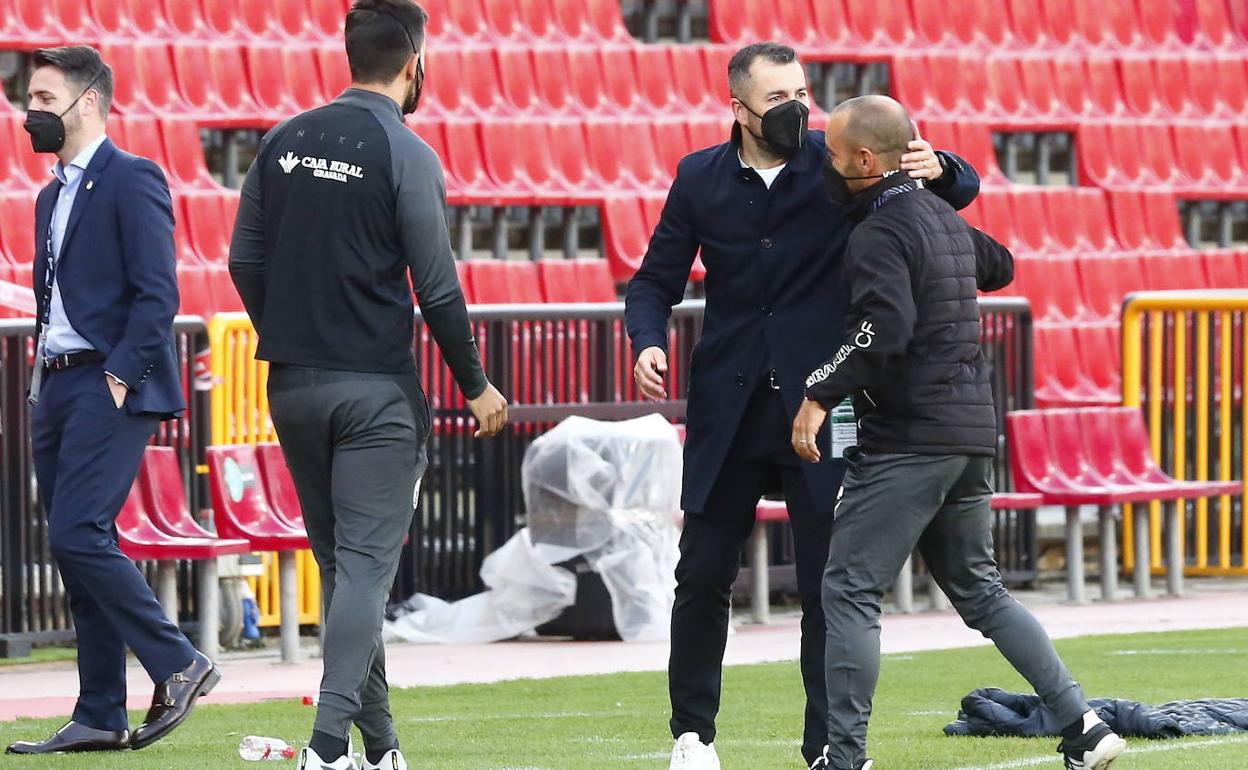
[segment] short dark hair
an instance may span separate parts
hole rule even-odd
[[[100,114],[105,117],[109,114],[114,94],[114,82],[113,71],[104,61],[99,51],[90,46],[81,45],[39,49],[33,54],[33,63],[36,68],[47,66],[55,67],[61,71],[70,85],[85,91],[89,86],[99,94]]]
[[[792,47],[774,42],[760,42],[746,46],[734,54],[728,65],[728,76],[730,91],[734,96],[738,95],[750,76],[750,69],[756,59],[763,58],[774,64],[780,65],[792,63],[798,59],[796,51]]]
[[[350,71],[354,82],[370,84],[388,84],[398,76],[413,55],[423,45],[428,17],[424,9],[412,0],[356,0],[345,21],[345,42]]]

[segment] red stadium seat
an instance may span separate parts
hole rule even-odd
[[[536,264],[532,262],[490,259],[465,262],[470,277],[470,282],[473,288],[474,300],[477,304],[531,304],[543,302],[542,291]]]
[[[217,531],[221,536],[248,540],[254,550],[273,551],[308,549],[307,534],[284,523],[269,505],[263,488],[254,446],[212,446],[205,451],[210,473],[213,507]]]
[[[1047,219],[1046,200],[1047,189],[1040,187],[1015,186],[1010,195],[1010,203],[1016,235],[1020,247],[1023,251],[1037,254],[1061,250],[1051,234],[1053,228]]]
[[[1141,43],[1141,38],[1135,0],[1099,0],[1094,3],[1074,2],[1074,20],[1077,31],[1084,45],[1090,50],[1110,50],[1131,48]]]
[[[1044,405],[1087,405],[1101,403],[1101,395],[1081,367],[1078,346],[1070,325],[1054,325],[1045,323],[1034,326],[1035,396],[1038,403]],[[1037,491],[1028,487],[1019,485],[1016,478],[1016,488],[1025,491]],[[1019,447],[1012,434],[1010,440],[1013,447]]]
[[[572,260],[545,260],[537,263],[540,284],[544,301],[561,303],[614,302],[618,299],[606,259],[576,259]]]
[[[894,50],[899,46],[912,43],[916,38],[914,25],[909,3],[904,0],[879,0],[872,3],[849,2],[846,7],[848,12],[848,23],[861,47]]]
[[[631,44],[635,42],[624,27],[621,5],[617,0],[551,0],[554,17],[557,25],[563,32],[565,37],[573,40],[596,43],[611,42]]]
[[[648,247],[650,233],[645,228],[641,205],[637,197],[621,195],[610,195],[603,200],[602,215],[603,240],[606,245],[606,253],[611,265],[613,278],[618,282],[624,282],[630,279],[640,265]]]
[[[1045,258],[1027,257],[1016,258],[1014,280],[1009,288],[1012,295],[1023,296],[1030,301],[1034,318],[1038,321],[1055,322],[1090,320],[1094,317],[1090,310],[1084,306],[1079,281],[1079,274],[1076,261],[1072,255],[1053,255]]]
[[[497,115],[508,114],[512,112],[503,97],[499,82],[499,74],[494,49],[485,47],[462,49],[463,68],[461,81],[454,80],[443,87],[441,92],[444,96],[446,88],[462,89],[465,93],[466,106],[483,115]],[[441,77],[448,77],[445,73]]]
[[[246,34],[242,21],[242,5],[248,4],[248,0],[199,0],[203,8],[204,19],[211,34],[216,38],[223,41],[230,40],[237,40]]]
[[[463,203],[474,203],[484,205],[497,205],[501,203],[520,202],[505,199],[489,176],[484,163],[478,128],[478,124],[464,121],[449,121],[444,125],[446,154],[443,163],[458,182],[460,188],[459,197]]]
[[[1120,468],[1123,474],[1123,481],[1130,480],[1136,483],[1169,487],[1173,496],[1180,497],[1190,497],[1225,494],[1240,494],[1243,490],[1243,481],[1177,481],[1167,474],[1158,466],[1151,449],[1152,444],[1140,409],[1131,406],[1107,410],[1109,418],[1106,422],[1088,421],[1084,436],[1097,437],[1109,436],[1116,439],[1117,455],[1121,459]]]
[[[434,47],[426,50],[428,77],[422,93],[422,112],[445,117],[456,116],[462,117],[471,110],[472,104],[466,101],[471,97],[467,95],[465,85],[467,77],[464,68],[462,48]],[[330,54],[326,52],[321,56],[322,64]],[[345,61],[345,55],[340,49],[336,53]],[[496,90],[496,86],[491,86],[491,91]]]
[[[1103,319],[1117,319],[1121,317],[1123,302],[1128,294],[1147,289],[1140,258],[1136,255],[1119,254],[1115,255],[1081,255],[1079,259],[1079,271],[1085,304],[1095,317]]]
[[[345,2],[340,2],[328,0],[318,0],[308,3],[309,21],[311,27],[319,37],[327,42],[342,41],[345,29],[345,18],[349,5]],[[434,18],[428,2],[423,5],[430,14],[428,33],[433,36],[434,26],[441,23],[441,20]],[[338,53],[342,54],[340,46]]]
[[[1008,0],[1009,15],[1012,20],[1012,33],[1021,47],[1032,49],[1041,49],[1050,47],[1054,42],[1050,37],[1045,19],[1041,0]]]
[[[553,196],[546,179],[534,176],[525,160],[544,148],[547,152],[544,124],[533,120],[519,119],[515,120],[493,120],[482,123],[480,127],[482,155],[487,171],[496,185],[505,195],[526,203],[535,204],[559,205],[562,201]],[[548,165],[545,169],[538,167],[535,172],[549,177],[552,169]]]
[[[270,504],[274,511],[284,522],[297,529],[304,528],[304,518],[294,481],[279,443],[273,442],[256,444],[256,452],[265,491]]]
[[[1142,255],[1141,259],[1148,291],[1190,290],[1204,290],[1211,287],[1204,271],[1204,262],[1199,252],[1190,249],[1185,251],[1155,252]]]
[[[321,89],[329,100],[337,99],[338,95],[347,90],[347,86],[351,85],[351,68],[347,63],[347,56],[342,50],[342,46],[329,46],[316,49],[317,68],[321,74]]]
[[[327,95],[317,74],[316,54],[313,49],[301,46],[286,46],[281,49],[281,71],[286,79],[289,101],[298,113],[321,106],[327,102]],[[339,94],[336,90],[330,98]],[[253,83],[258,78],[253,74]]]
[[[704,54],[697,46],[677,45],[668,48],[672,70],[677,75],[672,83],[683,112],[698,113],[716,108],[721,104],[717,96],[719,79],[713,83],[707,79],[704,61]]]
[[[961,122],[958,128],[959,142],[951,146],[978,170],[985,186],[992,186],[1006,184],[1006,178],[998,163],[991,130],[987,124],[975,122]]]
[[[532,41],[563,41],[563,31],[556,25],[550,0],[517,0],[520,21],[525,31],[524,39]]]
[[[648,46],[639,48],[634,52],[637,80],[641,101],[649,112],[664,116],[690,111],[688,107],[676,89],[676,84],[685,73],[681,72],[679,78],[675,73],[669,47],[661,46]]]
[[[1159,92],[1159,85],[1154,68],[1153,57],[1140,57],[1125,57],[1119,61],[1120,72],[1126,104],[1129,111],[1137,117],[1158,117],[1166,113]]]
[[[594,173],[589,161],[590,157],[583,124],[578,121],[558,121],[548,126],[555,173],[567,183],[569,189],[585,196],[596,196],[606,189],[606,183]]]
[[[166,150],[167,165],[171,186],[204,190],[216,188],[216,183],[208,171],[198,128],[192,120],[169,119],[160,121],[160,126]]]
[[[683,120],[657,120],[652,126],[656,140],[655,145],[660,166],[670,177],[674,177],[680,160],[695,150],[690,140],[687,122]]]
[[[1176,160],[1169,126],[1163,123],[1141,123],[1136,126],[1140,143],[1134,147],[1119,145],[1117,149],[1118,156],[1124,156],[1128,153],[1133,153],[1140,158],[1142,165],[1142,180],[1149,185],[1168,187],[1183,182],[1179,169],[1176,166]]]
[[[1139,9],[1140,29],[1143,40],[1143,47],[1156,50],[1176,48],[1183,45],[1179,38],[1177,31],[1178,12],[1179,4],[1170,0],[1139,0]]]
[[[489,0],[483,3],[484,18],[491,37],[498,40],[532,40],[538,37],[526,24],[517,0]]]
[[[222,127],[254,125],[261,121],[260,112],[247,85],[246,71],[241,53],[237,47],[187,42],[178,42],[173,45],[174,66],[180,93],[188,104],[188,110],[203,124]]]
[[[116,142],[121,149],[131,153],[151,160],[163,169],[167,169],[169,164],[158,121],[149,116],[129,116],[115,119],[113,125],[120,129],[124,139]]]
[[[1211,288],[1217,289],[1248,288],[1248,275],[1245,271],[1248,253],[1238,249],[1213,249],[1199,251],[1204,264],[1204,269]]]
[[[52,162],[48,162],[48,157],[33,153],[30,145],[29,136],[23,129],[24,116],[20,113],[0,113],[0,180],[5,180],[0,187],[0,191],[10,191],[31,190],[36,187],[40,187],[51,179]]]
[[[603,91],[606,98],[606,104],[611,110],[630,115],[645,109],[649,106],[643,103],[638,88],[638,76],[632,49],[621,47],[608,47],[600,50]]]
[[[1072,118],[1064,109],[1058,94],[1052,59],[1044,55],[1037,56],[1033,55],[1018,58],[1018,65],[1021,82],[1033,115],[1037,118],[1046,122],[1065,123],[1072,123]]]
[[[506,45],[496,48],[501,90],[511,112],[527,116],[546,114],[551,111],[541,98],[537,90],[537,82],[532,61],[531,48],[517,46]]]
[[[3,246],[3,251],[18,266],[32,265],[35,257],[35,226],[34,215],[35,203],[34,196],[27,191],[12,193],[0,193],[0,242]]]
[[[643,121],[589,121],[585,126],[590,162],[599,177],[612,189],[630,189],[639,191],[668,187],[670,180],[659,163],[650,124]],[[629,148],[628,152],[619,152],[624,147]]]
[[[1109,195],[1109,202],[1118,241],[1126,251],[1137,251],[1156,250],[1159,245],[1153,240],[1147,222],[1140,190],[1112,190]]]
[[[776,10],[768,4],[756,2],[752,0],[715,0],[709,7],[709,23],[710,39],[714,42],[742,45],[761,40],[784,39],[791,44],[795,45],[797,41],[787,36],[786,31],[780,28]],[[805,9],[809,14],[809,6]]]
[[[138,485],[134,485],[115,520],[115,526],[119,547],[126,556],[137,561],[194,560],[215,559],[221,556],[245,553],[251,550],[248,541],[240,539],[230,539],[181,537],[164,532],[154,524],[144,504]]]
[[[181,472],[176,448],[168,446],[148,446],[145,450],[137,483],[137,488],[142,496],[142,501],[152,521],[158,528],[171,535],[193,538],[216,538],[215,534],[202,526],[195,518],[189,509],[186,496],[186,482]],[[246,547],[246,541],[221,540],[227,543],[240,543]]]
[[[1178,117],[1197,117],[1196,108],[1192,101],[1192,89],[1187,78],[1187,62],[1178,56],[1158,56],[1154,54],[1153,66],[1156,80],[1156,91],[1163,114]]]
[[[984,190],[976,201],[981,229],[998,241],[1012,250],[1017,250],[1023,245],[1015,224],[1010,204],[1010,194],[997,190]]]
[[[775,13],[776,37],[794,46],[804,58],[816,57],[838,47],[844,34],[843,29],[838,37],[823,37],[824,28],[818,22],[814,5],[825,6],[836,6],[830,13],[844,13],[838,0],[821,0],[817,3],[813,3],[808,0],[791,0],[791,2],[779,3],[769,5],[759,4],[769,13]],[[821,7],[820,12],[827,13]]]
[[[210,264],[224,265],[228,260],[231,225],[227,220],[222,195],[217,193],[205,192],[182,196],[188,229],[196,253],[206,262]]]
[[[200,2],[188,2],[184,0],[162,0],[164,15],[170,26],[171,34],[180,40],[190,38],[206,38],[211,35]],[[140,4],[146,0],[133,0]]]
[[[1077,325],[1074,330],[1080,355],[1079,363],[1091,383],[1099,401],[1106,403],[1120,403],[1122,390],[1121,363],[1122,356],[1119,339],[1119,321],[1113,320],[1105,322]]]
[[[1080,164],[1080,175],[1100,186],[1108,187],[1137,184],[1145,180],[1146,174],[1141,157],[1141,140],[1139,124],[1119,122],[1106,123],[1082,122],[1077,126],[1076,139],[1076,154]],[[1157,151],[1165,152],[1163,147]]]
[[[1038,0],[1043,7],[1044,15],[1044,25],[1049,39],[1054,46],[1061,47],[1070,47],[1078,45],[1082,42],[1077,36],[1075,20],[1075,6],[1080,0]]]
[[[487,24],[484,6],[491,4],[493,0],[488,0],[483,4],[483,0],[449,0],[444,6],[449,34],[457,40],[474,43],[496,42],[498,39]]]
[[[1188,40],[1198,48],[1228,49],[1244,49],[1244,40],[1236,35],[1232,25],[1226,0],[1193,0],[1195,13]]]
[[[849,21],[849,17],[843,0],[811,0],[811,15],[808,22],[812,24],[819,36],[819,49],[823,51],[834,50],[853,50],[858,42],[854,37]]]
[[[560,47],[542,47],[531,50],[533,69],[536,75],[535,86],[540,102],[553,112],[559,114],[569,114],[578,112],[582,109],[574,93],[572,83],[573,76],[569,66],[567,49]]]
[[[1141,192],[1140,199],[1143,208],[1144,218],[1151,238],[1161,249],[1187,253],[1191,248],[1182,232],[1177,201],[1174,194],[1168,191],[1156,190]]]
[[[1099,189],[1089,187],[1055,188],[1047,190],[1046,200],[1048,221],[1062,224],[1051,229],[1051,234],[1059,247],[1070,252],[1087,253],[1107,253],[1117,251],[1119,246],[1113,236],[1112,225],[1104,192]]]
[[[102,35],[106,38],[134,38],[142,40],[164,38],[170,33],[160,4],[149,0],[90,0],[90,14],[97,24]]]
[[[1248,110],[1248,74],[1245,70],[1245,60],[1238,57],[1214,57],[1201,53],[1188,55],[1185,61],[1187,69],[1188,97],[1192,102],[1197,114],[1209,118],[1242,117]]]
[[[1222,190],[1248,187],[1248,178],[1238,155],[1235,136],[1230,125],[1206,124],[1177,124],[1173,126],[1174,143],[1179,171],[1186,177],[1186,186],[1197,192],[1204,193],[1211,189]]]

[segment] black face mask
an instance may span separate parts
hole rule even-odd
[[[406,24],[396,15],[384,10],[374,9],[374,12],[389,17],[401,26],[411,45],[413,53],[418,57],[416,76],[401,106],[401,111],[404,116],[414,113],[418,108],[423,90],[424,78],[424,68],[423,59]]]
[[[402,113],[406,115],[414,113],[418,108],[423,91],[424,77],[424,72],[423,57],[418,59],[416,76],[413,81],[408,93],[401,108]]]
[[[802,102],[795,99],[774,107],[761,115],[755,112],[742,101],[742,105],[749,112],[761,120],[762,135],[755,134],[752,130],[750,132],[765,148],[778,157],[786,159],[792,158],[803,147],[807,133],[809,110]]]
[[[847,180],[858,180],[884,178],[884,174],[850,177],[846,177],[837,170],[829,157],[825,156],[823,167],[824,184],[829,198],[834,202],[841,204],[849,203],[854,197],[856,193],[849,188]]]
[[[30,136],[33,151],[37,153],[57,153],[63,149],[67,136],[66,127],[63,120],[64,115],[68,114],[95,84],[102,72],[98,72],[87,86],[71,104],[61,114],[40,110],[28,110],[23,127]]]

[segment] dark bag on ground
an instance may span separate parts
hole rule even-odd
[[[1120,699],[1095,699],[1089,704],[1110,728],[1122,737],[1158,739],[1248,732],[1248,699],[1206,699],[1179,701],[1153,706]],[[945,734],[951,736],[1059,737],[1063,728],[1036,695],[1012,693],[996,688],[981,688],[973,691],[963,698],[957,720],[944,727]]]

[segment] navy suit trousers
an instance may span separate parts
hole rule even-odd
[[[40,498],[47,516],[50,546],[68,594],[78,642],[80,693],[73,720],[97,729],[116,731],[127,729],[125,667],[127,646],[132,650],[154,682],[163,682],[193,661],[194,648],[177,627],[167,619],[142,573],[119,549],[115,522],[138,472],[145,447],[159,423],[156,417],[132,414],[115,406],[101,363],[47,373],[39,404],[34,408],[32,445]]]

